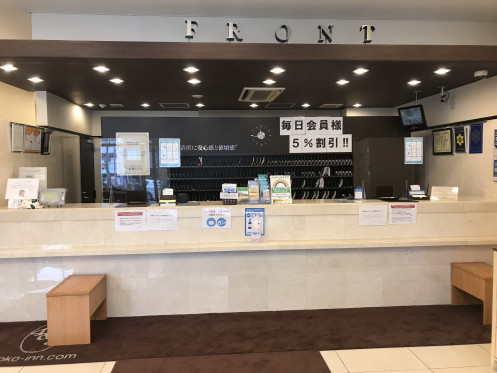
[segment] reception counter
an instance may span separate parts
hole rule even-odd
[[[474,199],[458,201],[421,201],[417,203],[416,224],[359,226],[359,207],[367,205],[389,205],[380,201],[346,202],[300,201],[290,205],[235,205],[231,206],[232,224],[231,229],[202,229],[202,208],[223,205],[170,206],[178,212],[178,231],[164,231],[116,232],[115,227],[115,212],[121,210],[102,204],[67,205],[61,208],[48,208],[37,210],[0,209],[0,297],[5,300],[0,305],[0,321],[41,320],[46,318],[45,293],[70,274],[107,274],[108,317],[146,315],[332,308],[434,304],[450,304],[450,263],[466,261],[492,262],[492,248],[497,246],[497,200]],[[245,208],[264,207],[266,216],[266,233],[258,243],[245,236]],[[152,205],[145,209],[165,209]]]
[[[0,209],[0,258],[64,256],[147,254],[260,250],[325,249],[392,247],[416,247],[437,246],[488,245],[497,244],[497,234],[493,222],[497,221],[497,201],[470,200],[464,201],[421,201],[417,203],[416,224],[389,224],[378,226],[359,226],[359,207],[366,205],[389,205],[379,200],[328,202],[310,200],[286,205],[245,205],[223,206],[231,209],[232,225],[231,229],[202,229],[202,208],[215,206],[223,207],[220,202],[206,203],[200,205],[160,207],[155,204],[145,208],[117,208],[104,204],[79,204],[67,205],[61,208],[47,208],[38,210]],[[148,231],[118,232],[115,228],[115,211],[162,209],[177,209],[178,231]],[[245,235],[244,208],[264,207],[266,216],[266,233],[260,241],[255,242]]]

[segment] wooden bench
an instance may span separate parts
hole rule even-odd
[[[467,263],[451,263],[451,304],[457,305],[466,304],[472,304],[479,303],[478,299],[483,301],[484,310],[483,311],[483,324],[488,325],[492,324],[492,300],[493,278],[493,267],[487,263],[477,262],[469,262]]]
[[[89,344],[91,340],[90,329],[90,319],[101,320],[106,319],[106,280],[105,275],[72,275],[65,279],[46,294],[47,300],[47,324],[48,346],[82,344]]]

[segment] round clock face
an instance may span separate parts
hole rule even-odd
[[[259,146],[264,146],[268,144],[271,140],[272,134],[271,135],[271,131],[266,125],[262,124],[259,124],[261,125],[257,125],[252,129],[250,131],[250,137],[253,143]]]

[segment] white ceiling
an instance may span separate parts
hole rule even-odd
[[[398,20],[442,20],[465,21],[497,22],[497,0],[140,0],[0,0],[0,11],[43,12],[56,13],[111,14],[183,16],[273,18],[304,18],[327,19]]]

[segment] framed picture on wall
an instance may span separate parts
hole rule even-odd
[[[449,129],[432,130],[433,144],[433,155],[442,155],[453,154],[453,133],[452,128],[447,128]]]

